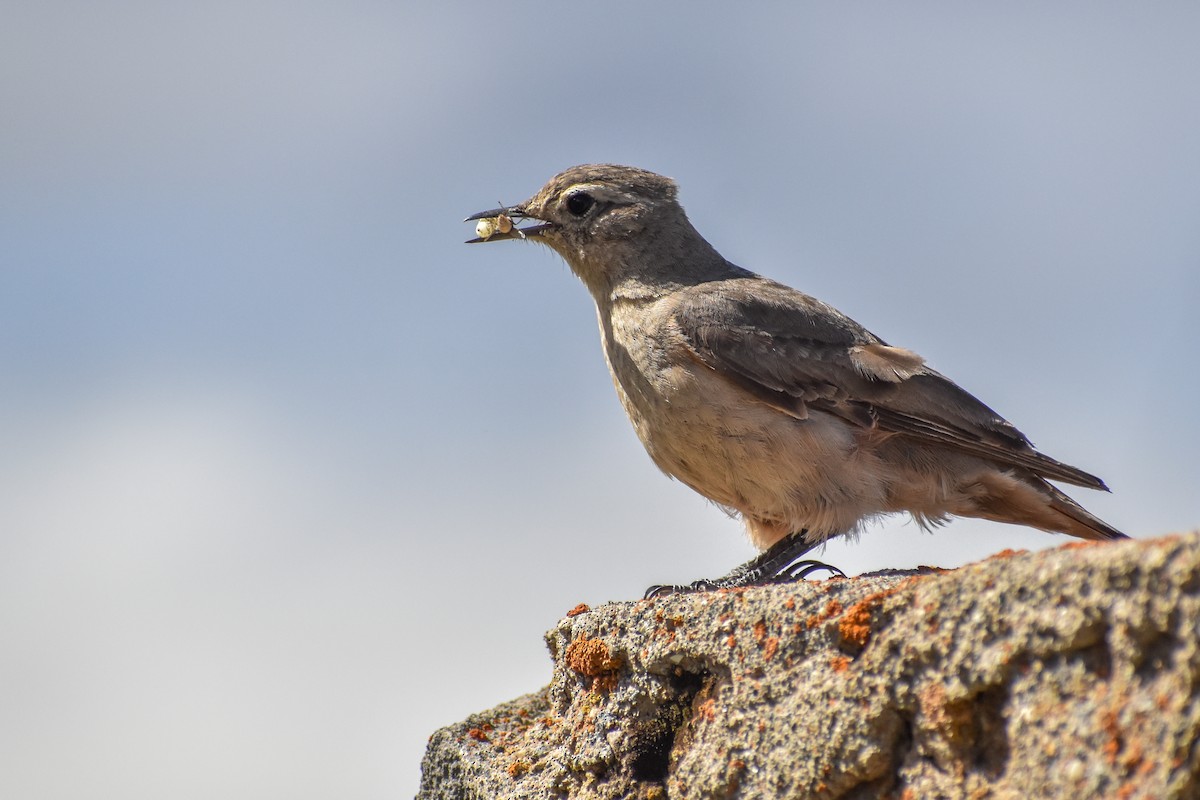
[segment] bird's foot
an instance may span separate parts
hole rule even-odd
[[[835,575],[844,577],[844,573],[836,567],[814,560],[797,560],[816,546],[805,539],[806,531],[798,531],[781,540],[753,559],[735,568],[727,575],[713,579],[701,579],[685,585],[653,585],[646,590],[644,598],[649,599],[672,594],[706,591],[789,582],[803,579],[814,571],[827,570]]]

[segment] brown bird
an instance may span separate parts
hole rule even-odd
[[[816,564],[795,559],[830,537],[860,531],[866,522],[888,513],[907,512],[924,528],[941,524],[953,516],[978,517],[1091,539],[1127,538],[1047,482],[1052,480],[1107,491],[1102,479],[1038,452],[1016,427],[905,348],[893,347],[826,303],[728,262],[690,225],[672,180],[641,169],[612,165],[583,165],[559,173],[524,204],[474,214],[480,236],[470,242],[520,238],[546,244],[561,255],[590,291],[597,307],[602,345],[619,398],[648,454],[663,471],[743,519],[752,542],[765,552],[721,579],[697,581],[690,588],[751,584],[794,577]]]

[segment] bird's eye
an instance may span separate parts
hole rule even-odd
[[[584,215],[594,206],[595,202],[594,198],[588,193],[583,191],[579,191],[568,196],[566,203],[567,209],[573,216],[580,217]]]

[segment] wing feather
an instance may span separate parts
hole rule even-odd
[[[890,346],[835,309],[807,295],[756,275],[703,283],[681,293],[674,319],[695,357],[770,406],[803,421],[812,409],[830,413],[863,428],[873,427],[1030,471],[1040,476],[1090,488],[1108,489],[1099,478],[1037,452],[1019,430],[989,407],[928,366],[914,352]]]

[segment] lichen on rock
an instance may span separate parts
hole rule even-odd
[[[713,798],[720,797],[907,798],[1010,798],[1043,797],[1200,798],[1200,533],[1154,540],[1065,547],[1037,553],[1006,553],[953,571],[927,570],[676,596],[600,606],[566,617],[546,635],[555,670],[549,687],[434,733],[426,754],[420,798]]]

